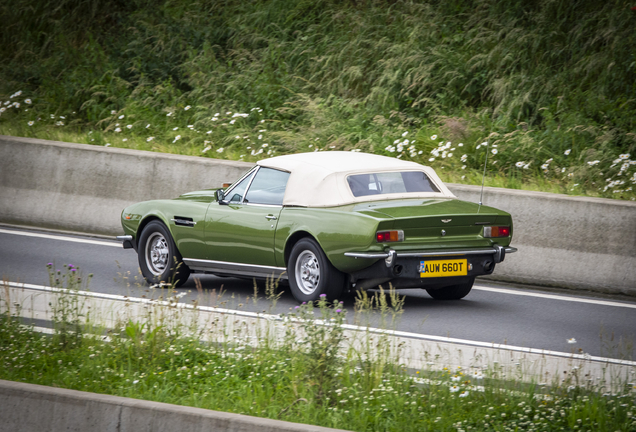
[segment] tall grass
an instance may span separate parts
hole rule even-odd
[[[0,5],[4,25],[0,30],[0,94],[6,102],[19,89],[35,102],[29,114],[12,107],[0,115],[0,131],[39,136],[51,131],[50,115],[67,117],[64,127],[83,132],[106,133],[106,139],[87,142],[127,146],[134,141],[150,149],[249,160],[275,154],[322,149],[360,150],[430,162],[430,136],[474,147],[487,140],[500,147],[489,171],[511,180],[512,184],[548,179],[563,191],[634,199],[635,164],[628,164],[636,151],[636,34],[633,30],[636,14],[626,0],[568,2],[564,0],[520,1],[394,1],[268,0],[237,2],[216,0],[124,1],[69,0],[61,2],[18,0]],[[484,152],[455,167],[437,159],[431,165],[479,171]],[[402,152],[385,150],[407,130],[413,138]],[[260,117],[222,118],[227,113],[253,113],[252,108],[262,109]],[[129,124],[134,126],[128,141],[113,131]],[[253,143],[264,128],[268,133],[256,148]],[[418,150],[413,157],[407,148],[413,144]],[[518,161],[528,167],[519,172]],[[266,141],[266,151],[256,153]],[[117,120],[124,113],[126,124]]]
[[[503,381],[496,365],[461,369],[436,366],[428,370],[407,370],[399,364],[394,350],[379,335],[355,346],[344,338],[343,324],[347,312],[339,302],[331,305],[322,300],[313,305],[301,305],[285,316],[283,339],[277,342],[264,333],[254,340],[252,331],[240,325],[224,327],[217,320],[206,332],[216,333],[218,343],[206,343],[197,336],[196,327],[187,322],[169,322],[172,315],[158,308],[149,309],[146,316],[135,320],[123,319],[112,328],[106,329],[82,314],[87,309],[72,300],[74,291],[85,287],[77,268],[69,265],[59,272],[50,266],[52,285],[61,291],[52,303],[54,326],[53,335],[43,335],[20,323],[20,305],[10,299],[8,285],[0,294],[0,379],[5,379],[178,404],[359,431],[419,431],[423,430],[476,431],[498,430],[503,431],[632,431],[636,426],[633,383],[627,383],[615,394],[606,393],[602,383],[592,384],[573,369],[567,380],[523,385],[514,381]],[[376,309],[390,322],[401,312],[400,297],[370,296],[361,295],[356,306],[357,313]],[[170,287],[161,292],[165,299],[171,299],[165,311],[174,311],[178,297]]]

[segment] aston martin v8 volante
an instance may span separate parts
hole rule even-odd
[[[339,298],[345,290],[375,288],[379,286],[401,288],[424,288],[434,299],[460,299],[470,292],[476,276],[491,274],[508,253],[517,251],[510,246],[513,229],[511,214],[489,207],[457,199],[431,168],[412,162],[371,154],[333,151],[280,156],[260,161],[228,188],[191,192],[174,199],[141,202],[127,207],[122,213],[123,236],[119,236],[125,247],[136,249],[142,274],[150,285],[163,282],[181,285],[195,272],[228,276],[288,279],[292,294],[300,302],[317,300],[324,293],[330,299]]]

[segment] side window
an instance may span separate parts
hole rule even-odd
[[[246,189],[250,181],[254,174],[252,173],[246,177],[235,186],[233,186],[231,190],[226,195],[225,199],[231,203],[240,203],[242,200]]]
[[[245,202],[255,204],[278,205],[282,205],[286,186],[290,173],[268,168],[261,167],[258,171],[247,193]]]

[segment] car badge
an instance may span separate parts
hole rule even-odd
[[[441,230],[441,235],[444,236],[446,235],[446,231],[445,230]]]
[[[441,221],[444,223],[448,223],[452,221],[452,219],[442,219]]]

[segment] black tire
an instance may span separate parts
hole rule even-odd
[[[138,247],[138,261],[142,274],[148,283],[152,285],[162,283],[172,284],[176,287],[183,285],[187,280],[191,271],[182,261],[182,257],[177,248],[168,229],[162,222],[156,221],[151,221],[144,228],[139,238]]]
[[[293,296],[299,302],[310,302],[319,300],[321,294],[326,294],[327,300],[332,301],[341,297],[345,286],[346,278],[345,274],[337,270],[329,261],[317,242],[310,238],[302,238],[293,247],[288,261],[287,270],[290,288]]]
[[[471,290],[474,283],[475,278],[471,278],[469,281],[461,284],[452,285],[437,289],[426,289],[427,293],[433,298],[437,300],[458,300],[463,298],[468,295]]]

